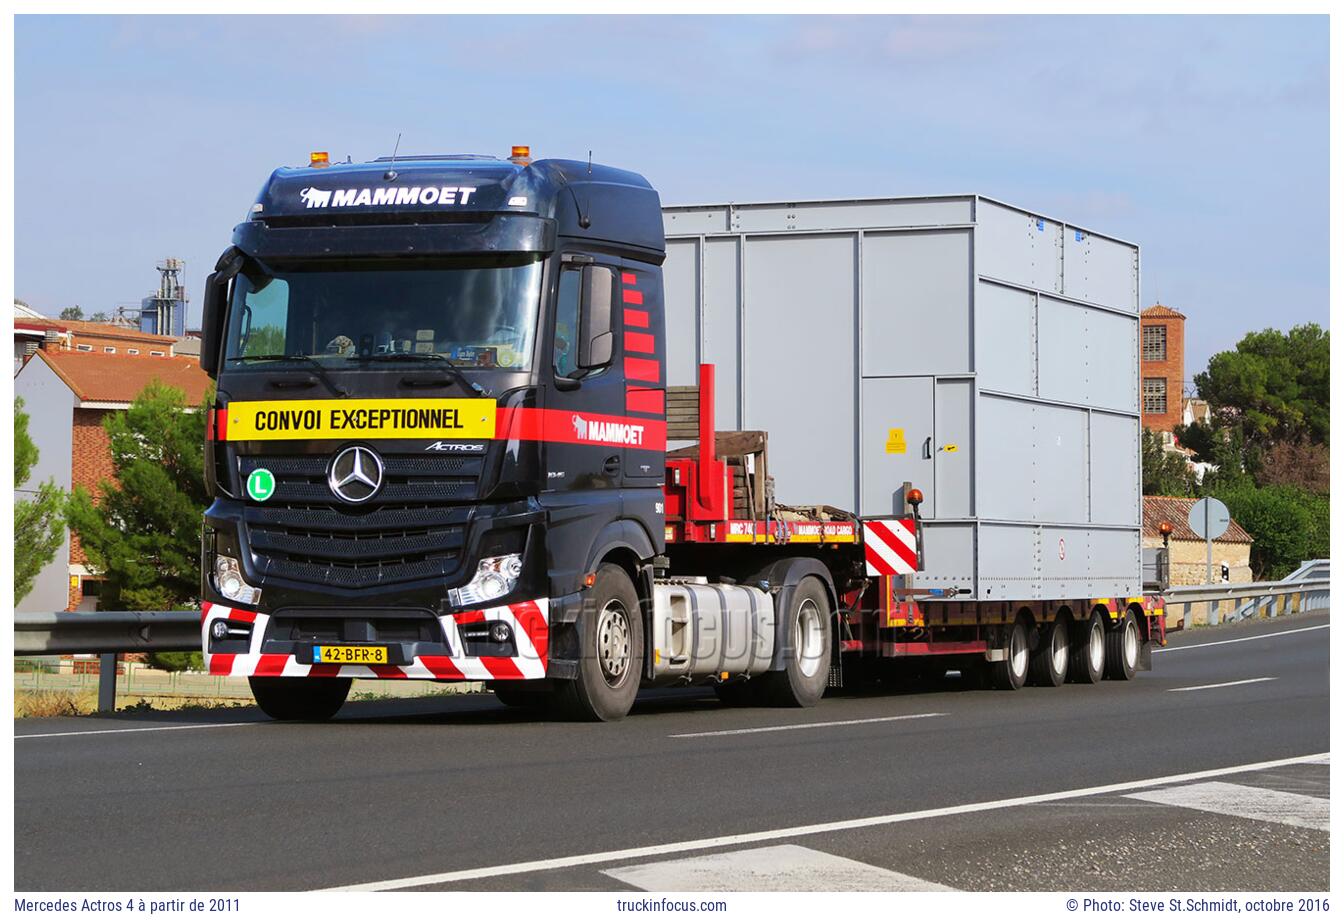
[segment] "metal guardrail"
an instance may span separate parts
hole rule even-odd
[[[1168,611],[1174,606],[1185,606],[1182,615],[1182,628],[1194,625],[1195,608],[1202,603],[1207,607],[1205,625],[1242,619],[1254,614],[1264,617],[1272,617],[1291,612],[1328,608],[1330,580],[1327,576],[1288,581],[1245,583],[1227,583],[1168,588],[1163,594]],[[1238,601],[1244,602],[1225,616],[1220,612],[1223,602]]]
[[[1330,559],[1317,559],[1303,562],[1296,570],[1281,580],[1285,583],[1300,583],[1330,578]],[[1237,609],[1229,618],[1234,621],[1256,616],[1274,616],[1277,614],[1271,608],[1267,614],[1261,612],[1270,599],[1266,598],[1248,602]],[[1329,592],[1307,591],[1301,599],[1303,612],[1327,607],[1329,602]]]

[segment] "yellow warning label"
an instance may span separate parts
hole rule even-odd
[[[904,429],[900,428],[893,428],[889,430],[885,448],[886,453],[893,454],[905,454],[907,451]]]
[[[940,448],[943,452],[953,453],[958,451],[958,445],[953,443],[944,445]]]
[[[451,399],[341,399],[232,402],[227,406],[227,421],[224,435],[229,441],[250,440],[343,439],[364,438],[386,439],[403,438],[493,438],[495,431],[496,402],[490,399]]]

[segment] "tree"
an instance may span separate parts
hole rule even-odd
[[[106,609],[164,610],[195,604],[199,596],[199,544],[202,513],[208,502],[203,475],[204,420],[213,402],[213,393],[208,393],[198,411],[187,411],[183,392],[154,381],[142,391],[126,412],[111,414],[105,421],[117,482],[102,481],[98,500],[81,486],[70,502],[69,525],[78,532],[91,563],[106,577],[102,602]]]
[[[15,605],[30,593],[37,575],[54,558],[64,539],[64,516],[66,496],[51,480],[41,483],[36,490],[24,488],[39,457],[39,451],[28,432],[29,414],[22,412],[23,400],[16,397],[14,404],[14,460],[15,490],[35,495],[33,499],[16,499],[14,508],[15,540],[14,545]]]
[[[109,318],[107,312],[100,311],[89,317],[90,322],[105,323],[109,322]]]
[[[1248,481],[1216,492],[1216,496],[1226,504],[1233,518],[1246,529],[1254,541],[1251,548],[1251,566],[1256,579],[1280,580],[1305,560],[1329,557],[1329,498],[1311,494],[1292,486],[1256,486]]]
[[[1142,490],[1144,495],[1187,496],[1193,494],[1195,482],[1193,473],[1183,455],[1163,450],[1161,435],[1145,427],[1142,431]]]
[[[1329,444],[1329,332],[1313,323],[1294,327],[1286,334],[1271,328],[1245,335],[1234,350],[1213,355],[1207,370],[1194,376],[1200,395],[1208,401],[1220,425],[1239,428],[1249,444],[1265,449],[1276,441],[1306,439],[1315,444]]]
[[[79,321],[84,319],[82,308],[77,305],[72,307],[68,307],[61,310],[59,318],[63,320],[70,320]]]
[[[1295,486],[1305,491],[1319,495],[1329,495],[1329,448],[1300,439],[1295,441],[1282,441],[1275,444],[1265,453],[1263,466],[1257,480],[1263,485],[1282,485]]]

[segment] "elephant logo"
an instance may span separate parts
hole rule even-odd
[[[588,440],[588,422],[576,413],[571,419],[575,434],[576,440]]]
[[[302,190],[300,196],[307,208],[329,207],[332,194],[331,190],[321,190],[310,187]]]

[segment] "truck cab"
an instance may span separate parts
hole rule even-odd
[[[633,699],[642,670],[637,585],[664,548],[665,367],[661,270],[664,242],[659,196],[644,178],[631,172],[574,160],[531,160],[525,147],[508,157],[424,156],[330,165],[325,156],[272,172],[206,284],[201,365],[218,383],[206,444],[206,479],[212,499],[203,527],[202,639],[210,673],[248,676],[262,709],[280,718],[319,718],[336,712],[356,676],[488,681],[521,689],[558,676],[568,687],[589,666],[620,699],[595,702],[586,691],[568,692],[569,707],[588,717],[606,718]],[[622,601],[590,615],[594,649],[582,654],[579,617],[600,578]]]

